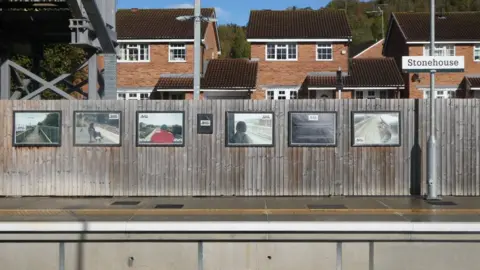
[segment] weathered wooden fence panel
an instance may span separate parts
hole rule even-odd
[[[425,194],[426,190],[426,150],[429,120],[427,100],[300,100],[278,101],[228,100],[182,101],[0,101],[0,195],[7,196],[257,196],[316,196],[339,195],[362,196]],[[440,190],[443,195],[480,195],[480,100],[435,100]],[[62,146],[57,148],[39,147],[12,147],[13,119],[13,110],[62,110]],[[123,134],[121,147],[73,147],[73,113],[77,110],[117,110],[123,112]],[[230,148],[225,146],[225,111],[273,111],[275,116],[275,147]],[[370,111],[393,110],[401,112],[401,147],[351,147],[351,111]],[[338,112],[337,125],[337,137],[338,143],[336,147],[288,147],[288,111],[334,111]],[[185,111],[185,147],[136,147],[136,111]],[[212,113],[214,117],[214,133],[210,135],[197,135],[197,113]]]

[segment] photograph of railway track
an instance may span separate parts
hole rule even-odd
[[[273,146],[273,113],[241,113],[227,112],[227,146]]]
[[[74,114],[74,145],[79,146],[121,146],[121,112],[101,111],[103,112],[95,111],[76,111]]]
[[[289,115],[289,127],[290,139],[289,144],[292,146],[332,146],[336,145],[336,113],[324,112],[291,112]]]
[[[26,111],[20,112],[14,112],[14,140],[13,142],[14,146],[60,146],[61,142],[61,112],[38,112]]]
[[[137,112],[137,145],[142,146],[184,146],[184,112]]]
[[[353,146],[400,146],[400,112],[373,112],[367,113],[353,112]]]

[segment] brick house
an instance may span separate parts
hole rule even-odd
[[[120,51],[117,67],[117,94],[119,99],[148,99],[150,94],[156,85],[161,74],[193,74],[193,52],[194,32],[193,21],[180,21],[175,18],[182,16],[190,16],[194,14],[194,9],[124,9],[117,11],[117,33]],[[218,36],[217,24],[213,22],[202,22],[202,57],[205,62],[211,59],[216,59],[221,52],[220,43]],[[161,96],[170,99],[186,99],[192,93],[169,92]],[[205,8],[201,11],[203,16],[215,18],[215,10],[211,8]]]
[[[469,98],[473,97],[480,98],[480,92],[475,90],[480,89],[480,34],[480,12],[453,12],[449,13],[437,14],[436,23],[436,38],[435,55],[450,56],[464,56],[465,62],[465,72],[449,73],[436,73],[436,98]],[[398,67],[401,68],[402,56],[429,56],[430,22],[430,13],[393,13],[390,18],[387,32],[383,48],[383,55],[394,58]],[[427,98],[430,90],[430,81],[428,73],[404,73],[405,89],[402,93],[402,98]]]
[[[352,39],[352,35],[345,11],[323,9],[321,10],[295,10],[281,11],[263,10],[251,11],[250,17],[247,29],[247,39],[251,44],[251,59],[258,62],[258,75],[257,98],[274,99],[321,98],[338,98],[339,94],[343,98],[390,98],[397,97],[400,89],[405,87],[399,70],[392,58],[383,58],[380,54],[377,58],[364,61],[349,58],[349,48]],[[337,83],[337,71],[340,71],[344,87],[343,92],[336,91]]]

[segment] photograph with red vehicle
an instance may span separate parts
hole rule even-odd
[[[184,146],[184,112],[137,112],[137,145],[142,146]]]

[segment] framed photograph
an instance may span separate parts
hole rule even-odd
[[[122,130],[122,113],[119,111],[74,111],[74,146],[88,146],[92,147],[97,146],[101,147],[116,146],[121,146]]]
[[[16,147],[28,146],[49,147],[57,147],[61,146],[61,135],[62,111],[13,111],[13,146]]]
[[[274,146],[274,112],[226,112],[226,146],[233,147],[270,147]]]
[[[197,114],[197,133],[200,134],[213,134],[213,114]]]
[[[163,111],[145,111],[141,112],[137,112],[137,119],[136,123],[137,127],[137,146],[170,146],[183,147],[185,143],[185,135],[184,126],[185,120],[183,111],[173,111],[169,112]]]
[[[369,112],[365,111],[363,112],[352,112],[352,146],[401,146],[401,120],[399,111],[381,111]]]
[[[289,146],[336,146],[336,127],[337,112],[324,112],[312,111],[310,112],[289,112],[289,131],[288,135],[289,141]]]

